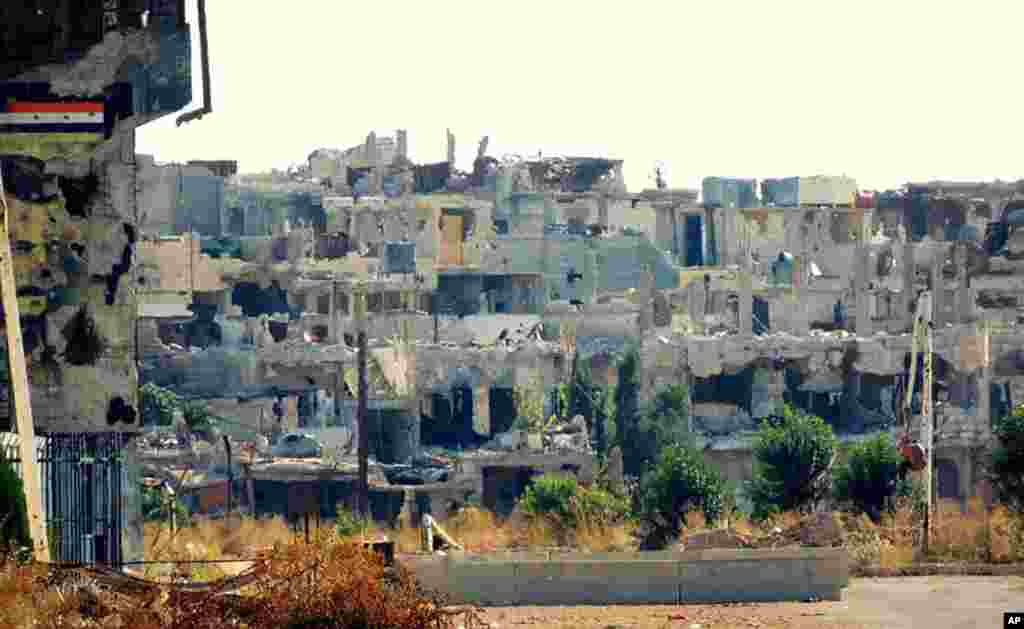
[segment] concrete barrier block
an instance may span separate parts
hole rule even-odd
[[[659,604],[674,605],[679,603],[678,579],[671,577],[624,577],[579,576],[545,580],[528,579],[520,582],[519,591],[519,605],[610,605],[617,604],[647,605]]]
[[[516,562],[516,578],[521,580],[526,579],[544,579],[553,580],[562,577],[562,562],[556,561],[544,561],[536,560],[534,561],[522,561]]]
[[[806,599],[809,595],[806,565],[802,561],[790,560],[771,561],[767,560],[749,560],[745,561],[701,561],[682,564],[680,578],[682,603],[707,603],[732,601],[755,602],[765,602]]]
[[[512,605],[517,603],[518,597],[517,591],[516,566],[515,562],[471,562],[449,561],[447,577],[451,596],[460,602],[490,605]]]
[[[409,569],[416,577],[420,584],[429,589],[440,591],[449,591],[447,564],[446,560],[429,557],[422,557],[404,556],[399,561],[401,565]]]
[[[607,578],[597,577],[586,579],[566,579],[559,577],[546,578],[524,577],[518,581],[517,590],[518,605],[594,605],[605,604],[609,597],[612,587],[610,582]]]
[[[591,561],[565,561],[557,562],[561,567],[560,576],[564,578],[572,578],[579,577],[583,578],[599,576],[610,579],[628,578],[633,576],[640,578],[675,577],[677,573],[676,562],[668,561],[607,561],[593,560]]]

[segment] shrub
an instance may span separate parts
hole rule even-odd
[[[837,441],[832,429],[822,418],[805,413],[786,405],[783,417],[765,420],[761,425],[754,447],[755,474],[747,488],[755,519],[763,519],[775,511],[808,510],[827,494],[829,487],[827,475],[837,450]]]
[[[1024,514],[1024,406],[1019,406],[1009,414],[995,422],[993,429],[997,442],[990,455],[989,473],[997,498],[1009,509],[1015,513]]]
[[[22,482],[12,462],[7,459],[0,449],[0,552],[18,551],[22,548],[31,546],[31,541],[26,501]]]
[[[335,531],[338,537],[343,538],[349,538],[366,535],[372,528],[372,520],[367,517],[358,515],[343,506],[339,506],[337,510],[337,514],[335,522]]]
[[[570,476],[557,474],[546,474],[533,481],[519,501],[519,509],[528,516],[535,518],[543,518],[562,530],[574,529],[585,521],[591,524],[607,525],[623,519],[628,513],[628,502],[600,488],[595,487],[589,488],[581,486],[576,479]]]
[[[640,433],[639,389],[640,385],[638,373],[640,356],[636,348],[632,346],[624,355],[618,366],[618,381],[614,393],[616,443],[622,448],[624,469],[628,474],[639,475],[644,465],[644,456],[647,451],[644,447],[644,437]]]
[[[708,522],[715,522],[721,517],[725,503],[726,486],[716,470],[706,462],[698,451],[690,445],[674,444],[663,449],[657,463],[642,476],[638,492],[640,514],[645,530],[641,546],[645,549],[662,548],[679,536],[685,524],[687,512],[700,508]]]
[[[851,503],[856,509],[867,514],[876,524],[880,521],[883,509],[893,507],[892,499],[899,492],[900,470],[902,458],[891,438],[885,434],[881,434],[855,444],[850,449],[847,463],[837,469],[834,484],[834,495],[838,501]]]
[[[169,518],[168,497],[160,487],[142,487],[142,510],[144,521],[164,521]],[[172,506],[177,526],[184,526],[188,524],[189,514],[187,509],[178,497],[173,498]]]
[[[552,474],[546,474],[536,479],[527,487],[519,502],[520,509],[529,516],[544,516],[566,523],[573,519],[571,504],[579,489],[577,479],[566,475]]]

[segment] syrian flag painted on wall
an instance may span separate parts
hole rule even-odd
[[[105,104],[101,101],[52,102],[11,100],[4,103],[0,101],[0,132],[15,133],[63,133],[67,132],[82,133],[103,133],[105,129]]]

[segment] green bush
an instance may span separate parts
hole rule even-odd
[[[546,474],[532,481],[518,503],[520,511],[531,517],[542,517],[563,528],[576,528],[582,521],[608,523],[619,521],[628,515],[628,502],[603,489],[595,487],[589,488],[581,486],[576,479],[568,475],[554,474]]]
[[[572,500],[580,489],[577,480],[571,476],[558,474],[545,474],[533,480],[519,500],[519,508],[529,516],[546,516],[562,522],[568,522],[573,519],[572,508]]]
[[[1010,413],[995,422],[993,429],[997,442],[990,455],[988,472],[998,499],[1009,509],[1016,513],[1024,513],[1024,406],[1019,406]]]
[[[753,518],[762,519],[778,511],[807,510],[827,495],[830,488],[827,474],[832,464],[838,445],[832,429],[822,418],[805,413],[786,405],[783,417],[765,420],[760,427],[754,447],[754,478],[748,485],[748,494],[753,507]]]
[[[852,504],[856,509],[866,514],[877,523],[881,518],[883,510],[892,507],[892,500],[900,491],[900,477],[902,457],[889,435],[881,434],[851,446],[847,463],[837,468],[834,483],[834,496],[838,501]]]
[[[151,521],[167,521],[169,517],[167,497],[160,487],[144,487],[142,489],[142,511],[144,520]],[[181,500],[175,497],[171,506],[174,512],[176,525],[180,527],[187,525],[189,520],[189,512]]]
[[[641,479],[638,491],[638,499],[641,519],[644,526],[644,538],[641,543],[642,549],[656,549],[664,547],[679,536],[685,524],[685,515],[692,510],[701,509],[708,523],[716,522],[721,516],[726,503],[727,486],[715,468],[708,464],[698,450],[690,445],[672,444],[662,450],[656,464],[647,470]]]
[[[24,488],[13,462],[6,459],[1,449],[0,451],[0,552],[13,552],[32,545]]]
[[[372,520],[367,517],[360,516],[343,506],[338,506],[335,524],[335,532],[339,537],[348,538],[365,535],[372,529]]]
[[[186,423],[193,432],[207,432],[216,424],[217,418],[209,412],[207,405],[203,402],[195,400],[185,400],[169,389],[151,383],[147,383],[142,386],[140,391],[143,425],[170,426],[173,422],[175,413],[181,411]]]

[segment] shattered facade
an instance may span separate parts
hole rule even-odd
[[[53,535],[61,540],[57,560],[119,562],[141,556],[141,526],[137,487],[132,484],[132,459],[97,459],[95,474],[86,478],[75,457],[120,450],[140,430],[136,353],[138,224],[144,199],[158,194],[161,181],[142,177],[135,153],[136,128],[184,108],[191,100],[191,34],[182,0],[53,0],[33,3],[5,3],[0,9],[0,33],[5,57],[0,62],[0,159],[9,218],[22,332],[28,368],[35,430],[43,437],[47,454],[41,454],[44,502],[49,523],[71,522]],[[76,482],[99,498],[90,503],[83,492],[58,503],[55,497]],[[5,431],[12,429],[13,415],[4,404]],[[10,384],[5,367],[2,390],[8,401]]]
[[[822,176],[769,180],[707,178],[703,192],[662,187],[632,195],[625,189],[621,161],[599,158],[497,159],[487,155],[485,137],[471,170],[461,172],[453,162],[454,135],[449,132],[449,160],[421,167],[406,158],[407,134],[401,130],[392,142],[370,133],[365,143],[347,150],[319,149],[303,173],[260,183],[263,189],[319,190],[322,219],[256,201],[260,231],[236,230],[214,248],[167,239],[145,243],[156,277],[148,281],[144,374],[167,386],[210,400],[253,432],[309,431],[335,439],[343,451],[354,443],[356,300],[365,291],[371,352],[371,451],[381,465],[414,465],[424,448],[439,446],[477,450],[530,448],[531,436],[513,431],[515,389],[530,386],[542,391],[545,416],[555,411],[554,388],[567,379],[573,353],[589,364],[597,384],[610,390],[617,382],[616,359],[634,343],[641,349],[641,402],[669,383],[688,383],[692,428],[729,479],[750,479],[752,430],[786,402],[824,417],[845,441],[893,429],[906,390],[913,308],[922,289],[935,294],[938,496],[963,499],[984,490],[979,467],[993,418],[1010,408],[1024,382],[1016,371],[1016,212],[1020,190],[1015,184],[911,184],[902,192],[863,194],[851,178]],[[156,254],[190,246],[187,301],[160,298],[159,286],[181,286],[180,254]],[[991,365],[980,359],[984,324],[991,332]],[[239,199],[256,189],[240,176]],[[193,309],[193,319],[181,321],[181,307]],[[567,433],[555,441],[579,448]]]

